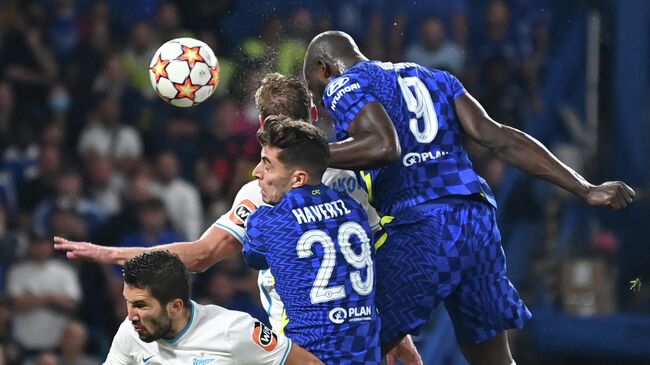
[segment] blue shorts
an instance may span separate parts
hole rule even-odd
[[[521,299],[517,291],[506,276],[506,264],[499,231],[497,227],[495,209],[487,203],[469,198],[446,197],[408,210],[383,227],[384,243],[378,247],[376,259],[377,279],[376,303],[381,317],[381,343],[389,343],[409,333],[416,334],[420,326],[426,323],[435,307],[443,300],[453,322],[457,341],[461,344],[474,344],[487,341],[499,332],[511,328],[522,328],[532,315]]]

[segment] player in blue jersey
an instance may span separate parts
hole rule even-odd
[[[231,209],[208,227],[201,237],[192,242],[181,242],[150,247],[115,247],[103,246],[90,243],[69,241],[60,237],[54,237],[56,250],[66,251],[68,259],[83,259],[105,264],[121,264],[147,250],[165,249],[177,254],[190,269],[199,272],[205,270],[218,261],[242,250],[242,238],[245,234],[244,223],[249,214],[263,204],[259,186],[255,180],[244,185],[237,194]],[[283,114],[295,119],[317,119],[316,109],[311,103],[309,93],[301,82],[295,77],[276,74],[269,74],[262,80],[262,84],[256,92],[256,105],[260,113],[260,122],[270,115]],[[272,287],[276,280],[266,271],[261,271],[260,276],[260,288],[263,293],[260,297],[273,325],[275,330],[282,332],[283,306]],[[324,183],[337,189],[344,190],[359,201],[367,201],[366,192],[355,184],[350,184],[351,172],[335,169],[328,169],[323,178]],[[410,338],[393,351],[405,365],[418,365],[422,362]],[[378,218],[372,207],[367,207],[369,224],[378,226]]]
[[[472,364],[514,364],[507,341],[506,329],[522,327],[531,318],[531,314],[506,276],[505,261],[495,217],[496,204],[490,188],[474,170],[462,143],[465,136],[491,150],[504,160],[531,174],[545,179],[573,193],[592,205],[607,206],[617,209],[625,207],[633,201],[635,192],[621,181],[593,185],[561,162],[536,140],[523,132],[494,122],[454,76],[447,72],[425,68],[416,64],[370,61],[361,53],[353,40],[343,32],[329,31],[316,36],[310,44],[305,58],[304,73],[314,101],[321,102],[332,117],[339,142],[330,145],[332,167],[357,170],[368,191],[369,198],[382,217],[384,233],[377,241],[377,304],[382,316],[382,349],[389,349],[407,333],[413,333],[427,321],[432,310],[443,300],[453,321],[456,337],[467,360]]]
[[[329,162],[328,143],[321,131],[313,125],[283,117],[272,117],[267,119],[257,136],[263,148],[261,160],[253,174],[258,178],[263,201],[270,206],[260,206],[247,220],[243,256],[249,264],[258,269],[270,269],[276,279],[275,287],[285,306],[288,322],[284,328],[284,334],[328,364],[379,364],[381,360],[379,336],[379,320],[374,301],[375,284],[374,251],[371,246],[372,234],[365,210],[346,193],[337,192],[320,182]]]

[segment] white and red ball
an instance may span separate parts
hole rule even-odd
[[[164,100],[178,107],[189,107],[194,106],[206,100],[215,90],[219,81],[219,67],[218,60],[209,46],[203,42],[192,38],[177,38],[164,43],[155,53],[150,64],[149,74],[152,86],[158,95]]]

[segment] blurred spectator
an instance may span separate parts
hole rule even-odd
[[[118,169],[123,172],[129,172],[142,154],[143,148],[140,136],[136,130],[129,126],[122,124],[120,120],[120,105],[119,100],[114,96],[106,95],[101,98],[88,126],[83,130],[79,141],[78,150],[83,158],[88,158],[94,155],[115,159]]]
[[[302,69],[304,57],[309,43],[315,34],[312,14],[307,8],[300,8],[293,11],[291,15],[291,19],[289,31],[282,40],[279,46],[278,57],[278,66],[276,71],[286,75],[302,75]]]
[[[194,175],[196,179],[196,183],[200,194],[202,205],[204,208],[204,220],[207,222],[213,222],[229,209],[229,204],[232,203],[225,198],[223,192],[225,188],[222,181],[211,170],[209,161],[203,157],[195,164],[194,171]]]
[[[206,297],[201,299],[204,302],[218,305],[233,310],[243,311],[268,324],[268,315],[261,306],[258,298],[259,288],[257,285],[257,275],[247,276],[246,271],[238,273],[226,270],[220,270],[212,270],[207,282],[205,290]],[[241,262],[241,258],[238,256],[228,259],[228,261],[237,262]],[[248,284],[252,284],[254,296],[249,295]]]
[[[202,155],[209,159],[212,171],[227,191],[225,192],[228,196],[236,192],[242,185],[237,182],[250,181],[252,175],[242,176],[236,175],[237,161],[255,161],[259,160],[260,147],[253,133],[250,129],[252,125],[241,110],[236,100],[226,99],[216,109],[207,131],[202,137]],[[258,124],[259,113],[255,120]]]
[[[232,87],[232,82],[237,73],[237,63],[226,53],[224,51],[223,37],[218,33],[211,31],[204,31],[198,37],[212,49],[218,60],[219,66],[219,82],[213,96],[220,99],[228,95]],[[210,102],[209,98],[206,102]]]
[[[6,206],[12,216],[14,215],[17,209],[17,190],[26,181],[36,174],[39,149],[35,136],[34,130],[35,126],[32,120],[21,119],[18,123],[14,124],[11,141],[5,148],[0,157],[0,199]]]
[[[101,15],[96,15],[99,17],[87,20],[87,34],[74,51],[74,55],[67,71],[67,80],[70,86],[72,105],[72,110],[70,115],[73,119],[71,121],[72,125],[79,126],[84,123],[92,105],[93,85],[95,79],[104,67],[105,62],[109,57],[112,42],[109,21]],[[97,2],[93,9],[97,8],[102,9],[103,2]],[[68,131],[76,137],[79,131]]]
[[[0,153],[4,148],[4,146],[8,145],[10,138],[10,132],[12,127],[13,117],[15,112],[14,107],[15,103],[13,90],[11,85],[7,82],[0,82],[0,147]]]
[[[33,234],[30,238],[27,258],[18,262],[10,268],[7,282],[8,294],[13,301],[16,312],[14,316],[13,336],[19,345],[29,352],[53,350],[59,344],[65,325],[82,297],[78,278],[76,273],[69,265],[52,257],[53,249],[50,237],[41,236]]]
[[[198,191],[194,186],[182,179],[179,175],[179,164],[177,156],[173,153],[169,151],[164,151],[157,156],[156,165],[156,180],[152,187],[154,194],[164,201],[166,209],[175,230],[180,233],[184,240],[195,240],[199,238],[202,232],[204,227],[202,219],[202,208]]]
[[[62,163],[61,150],[59,146],[51,144],[46,144],[40,147],[36,172],[19,188],[19,202],[20,210],[23,214],[30,215],[37,205],[45,199],[56,195],[56,179],[61,168]]]
[[[158,8],[155,19],[155,28],[158,35],[158,43],[161,44],[175,38],[186,37],[191,36],[189,32],[181,27],[182,20],[177,7],[173,2],[165,2]]]
[[[118,243],[119,246],[128,247],[136,246],[139,247],[148,247],[160,244],[184,241],[179,235],[168,227],[167,213],[163,202],[159,199],[153,198],[140,203],[138,207],[138,228],[134,231],[126,234]]]
[[[93,82],[93,91],[98,97],[100,104],[105,96],[112,97],[117,103],[119,107],[117,114],[123,124],[134,125],[147,105],[141,95],[140,91],[132,87],[132,83],[124,67],[123,57],[121,53],[116,52],[108,54],[104,62],[104,66]]]
[[[141,203],[153,197],[152,192],[153,181],[151,176],[151,172],[149,166],[142,164],[136,171],[129,181],[127,187],[123,193],[120,211],[110,217],[103,226],[101,230],[97,233],[95,241],[104,244],[115,245],[120,238],[127,233],[137,229],[137,211]]]
[[[519,129],[523,130],[527,103],[527,99],[523,90],[513,79],[511,70],[505,57],[498,55],[487,60],[484,64],[484,68],[485,82],[480,84],[480,99],[486,110],[491,117],[500,122]]]
[[[102,363],[89,356],[86,351],[86,344],[88,336],[86,326],[81,322],[76,320],[72,320],[67,323],[61,340],[60,347],[61,358],[59,364],[62,365],[99,365]]]
[[[401,60],[401,53],[403,42],[411,43],[418,33],[420,27],[426,19],[433,16],[442,20],[445,28],[450,30],[451,38],[454,43],[462,48],[466,48],[469,31],[468,30],[465,0],[448,0],[446,1],[420,1],[398,2],[391,3],[387,12],[389,14],[394,14],[394,18],[390,21],[389,32],[389,43],[390,55],[397,61]]]
[[[13,313],[10,300],[6,297],[0,295],[0,345],[5,345],[9,343],[12,339],[11,328],[11,322],[13,315]]]
[[[126,184],[122,175],[114,171],[113,161],[106,157],[98,156],[87,161],[85,166],[87,179],[87,191],[89,199],[101,210],[104,216],[111,216],[119,212],[121,208],[121,196]]]
[[[20,2],[24,12],[16,12],[6,26],[0,46],[0,77],[6,78],[14,87],[17,113],[43,117],[46,113],[46,103],[49,86],[57,74],[58,66],[55,59],[52,55],[47,43],[43,39],[47,17],[45,10],[39,1]]]
[[[123,63],[127,78],[131,81],[131,86],[139,92],[145,99],[151,99],[154,95],[149,76],[149,65],[157,47],[153,30],[150,24],[146,22],[139,22],[132,27],[130,43],[123,54]]]
[[[11,264],[21,258],[22,258],[26,250],[25,243],[19,232],[13,229],[8,220],[9,218],[5,206],[0,202],[0,298],[3,296],[5,283],[5,275],[6,271]],[[2,337],[0,333],[0,339]]]
[[[30,119],[20,119],[15,125],[12,134],[12,141],[7,145],[2,154],[0,162],[0,166],[11,175],[12,180],[15,185],[19,186],[30,177],[35,175],[37,168],[37,163],[39,152],[35,130],[35,121]]]
[[[56,83],[50,91],[48,99],[48,105],[51,117],[51,123],[55,123],[59,125],[64,124],[67,120],[67,116],[70,106],[70,96],[68,91],[66,87],[61,83]]]
[[[456,75],[460,75],[464,69],[465,57],[463,50],[451,41],[447,40],[443,23],[439,18],[432,17],[425,20],[421,28],[420,41],[411,45],[407,48],[405,56],[407,61],[414,62],[428,67],[446,70]]]
[[[194,114],[175,112],[166,122],[159,132],[165,133],[159,139],[156,144],[156,151],[168,151],[173,152],[178,160],[179,169],[179,174],[184,177],[191,179],[191,169],[195,162],[200,156],[200,148],[201,126],[196,120]]]
[[[181,6],[179,9],[184,26],[190,27],[200,32],[210,31],[217,29],[223,29],[224,20],[230,16],[234,8],[233,0],[197,0],[192,2],[192,6]],[[198,38],[205,41],[203,37]]]
[[[59,357],[53,352],[46,351],[37,354],[33,359],[24,362],[24,365],[59,365]]]
[[[486,6],[486,29],[482,32],[476,34],[480,35],[476,42],[474,49],[475,57],[478,62],[484,62],[492,58],[499,56],[505,58],[510,69],[516,69],[521,60],[521,53],[517,43],[514,31],[512,27],[510,9],[507,3],[503,0],[493,0]]]
[[[79,20],[74,0],[56,0],[53,5],[53,9],[51,9],[49,23],[49,42],[60,65],[66,65],[69,61],[76,46],[79,38],[77,25]]]
[[[56,194],[52,197],[41,202],[34,211],[34,228],[40,235],[56,234],[68,237],[78,237],[75,239],[83,239],[96,230],[105,218],[99,208],[83,195],[83,183],[79,172],[71,168],[60,171],[56,178]]]
[[[261,73],[273,72],[278,70],[279,51],[280,45],[284,37],[283,21],[278,17],[273,16],[264,22],[260,36],[248,38],[242,43],[241,48],[243,55],[243,59],[244,65],[247,69],[254,70]]]

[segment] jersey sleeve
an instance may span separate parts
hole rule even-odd
[[[291,349],[292,341],[281,334],[276,333],[259,321],[246,314],[242,314],[242,317],[232,323],[228,330],[228,340],[231,352],[239,365],[280,365],[284,364]]]
[[[245,233],[243,243],[243,248],[242,255],[246,263],[253,268],[259,270],[270,269],[266,258],[266,247],[262,231],[258,226],[258,220],[256,217],[268,207],[261,207],[263,208],[257,211],[247,220]]]
[[[237,239],[243,243],[245,234],[245,225],[248,218],[259,206],[263,205],[263,202],[257,181],[251,181],[243,186],[237,194],[233,204],[230,210],[219,218],[213,225],[223,229],[231,233]]]
[[[133,337],[131,336],[129,331],[133,331],[127,319],[122,323],[113,339],[109,352],[106,359],[103,364],[106,365],[137,365],[137,360],[130,355],[131,351],[131,341],[133,341]]]
[[[458,98],[460,96],[466,93],[466,90],[463,85],[455,76],[450,73],[446,72],[448,81],[454,100]]]
[[[323,101],[326,108],[332,117],[334,124],[337,138],[341,140],[348,137],[347,132],[351,123],[367,103],[379,101],[372,92],[372,89],[369,80],[359,74],[347,74],[331,80],[325,89],[323,96]]]

